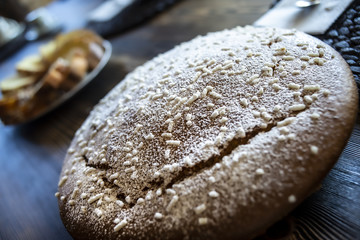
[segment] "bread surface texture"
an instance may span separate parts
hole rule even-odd
[[[299,31],[268,28],[239,27],[234,29],[207,34],[186,42],[140,66],[126,76],[93,110],[75,135],[67,154],[60,177],[58,197],[60,213],[65,226],[75,239],[249,239],[261,233],[272,224],[285,216],[315,190],[341,154],[354,124],[357,110],[357,90],[349,67],[337,52],[319,40]]]

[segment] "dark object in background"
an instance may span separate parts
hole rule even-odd
[[[0,46],[0,63],[10,56],[19,49],[19,48],[27,43],[25,36],[26,31],[21,32],[17,37],[3,45]]]
[[[29,11],[29,9],[27,9],[27,7],[15,0],[0,0],[0,16],[6,17],[17,21],[20,22],[24,21],[24,20],[26,16]]]
[[[88,22],[87,28],[96,32],[103,37],[107,37],[116,34],[120,33],[130,28],[135,26],[152,17],[169,7],[179,0],[133,0],[135,1],[130,1],[129,5],[125,6],[121,11],[112,18],[106,21],[96,21],[92,20]]]
[[[16,0],[0,0],[0,16],[4,17],[12,21],[16,21],[16,25],[20,26],[25,20],[26,16],[29,12],[28,8]],[[25,31],[23,30],[15,37],[7,42],[2,42],[3,37],[0,29],[0,63],[7,57],[17,50],[18,48],[26,43],[25,37]]]
[[[349,7],[337,20],[324,35],[318,37],[341,53],[341,54],[350,66],[350,68],[354,75],[355,81],[360,89],[360,23],[360,1],[354,1]]]
[[[10,38],[6,38],[6,35],[9,31],[3,29],[0,29],[0,62],[4,60],[12,54],[23,47],[27,42],[34,41],[41,38],[54,35],[62,29],[62,25],[44,8],[38,8],[28,13],[25,18],[22,22],[17,22],[14,20],[10,19],[7,21],[3,19],[3,23],[9,23],[7,22],[12,21],[11,25],[0,24],[0,28],[6,26],[14,30],[18,27],[18,34]],[[1,40],[5,37],[6,42]]]

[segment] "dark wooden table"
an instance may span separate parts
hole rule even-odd
[[[0,126],[0,239],[42,239],[63,240],[71,238],[62,224],[58,213],[57,200],[54,195],[57,190],[58,178],[66,151],[75,132],[81,125],[94,105],[130,71],[140,64],[184,41],[189,40],[200,34],[252,23],[262,15],[270,6],[271,0],[184,0],[146,23],[109,39],[113,46],[113,53],[109,62],[100,74],[74,98],[56,110],[36,121],[22,126]],[[288,235],[288,239],[360,239],[360,126],[358,121],[348,144],[338,162],[323,183],[322,187],[294,211],[288,219],[277,225],[285,229],[293,225],[292,232]],[[56,2],[49,7],[51,12],[64,22],[66,31],[84,26],[86,13],[96,6],[99,1],[72,0]],[[0,63],[0,79],[12,73],[15,62],[26,54],[35,52],[41,41],[28,45],[5,62]]]

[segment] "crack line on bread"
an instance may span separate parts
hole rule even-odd
[[[193,167],[184,167],[177,176],[174,177],[171,182],[166,185],[165,188],[172,188],[172,186],[184,180],[189,177],[194,176],[212,167],[216,164],[222,162],[223,158],[231,154],[233,150],[240,146],[248,144],[253,138],[262,133],[270,132],[275,126],[276,128],[277,123],[287,118],[288,117],[283,117],[277,119],[268,125],[267,128],[263,129],[257,126],[250,132],[248,132],[244,138],[234,138],[228,143],[226,147],[222,146],[219,149],[219,155],[214,155],[207,160],[194,165]]]
[[[296,117],[300,113],[305,111],[310,108],[307,106],[304,110],[298,111],[287,116],[280,117],[275,119],[268,124],[267,128],[263,129],[258,126],[255,127],[252,131],[248,132],[244,138],[234,138],[228,143],[226,147],[222,146],[219,149],[219,154],[214,155],[206,160],[196,164],[191,167],[184,167],[172,178],[170,182],[166,183],[162,178],[152,181],[145,185],[139,197],[144,198],[148,191],[155,191],[160,188],[165,189],[171,188],[175,185],[190,177],[195,176],[198,174],[211,168],[216,164],[221,162],[224,157],[228,156],[238,147],[244,145],[249,144],[251,140],[260,134],[269,132],[277,126],[278,122],[282,121],[289,117]],[[103,176],[102,180],[106,183],[107,187],[111,188],[116,190],[116,194],[117,199],[124,202],[124,208],[131,208],[135,205],[136,199],[134,199],[130,202],[125,201],[126,193],[121,190],[121,187],[111,181],[107,178]],[[96,168],[101,169],[99,165],[91,164],[87,163],[87,166]]]
[[[101,170],[107,170],[112,168],[106,164],[102,164],[100,163],[96,164],[94,163],[90,163],[88,157],[87,159],[86,155],[82,155],[82,157],[84,160],[86,164],[86,166]]]

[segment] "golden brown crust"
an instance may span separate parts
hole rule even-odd
[[[69,149],[60,178],[58,195],[61,216],[65,225],[75,239],[220,239],[245,239],[253,237],[287,214],[312,192],[337,160],[350,134],[357,111],[357,92],[351,72],[341,56],[322,42],[301,32],[277,29],[245,27],[210,34],[185,43],[139,67],[131,73],[96,106],[76,135]]]

